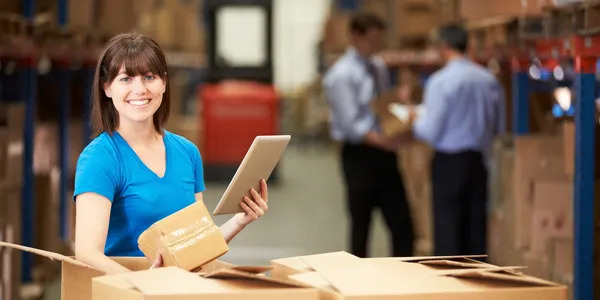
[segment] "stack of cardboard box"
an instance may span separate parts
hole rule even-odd
[[[567,284],[572,284],[573,264],[573,215],[574,181],[573,174],[574,150],[574,129],[571,121],[563,124],[563,135],[535,135],[515,137],[514,149],[506,148],[496,155],[502,156],[499,176],[503,178],[499,203],[493,206],[489,218],[489,253],[492,262],[513,265],[525,264],[533,275]],[[505,159],[513,155],[515,159]]]
[[[466,256],[442,257],[381,258],[361,259],[343,252],[330,253],[272,260],[272,277],[280,279],[290,279],[304,285],[317,288],[322,299],[458,299],[462,298],[475,299],[567,299],[567,291],[566,287],[533,277],[527,276],[520,272],[518,267],[499,267],[494,265],[483,263]]]
[[[86,31],[93,27],[95,32],[103,37],[108,38],[120,33],[135,31],[150,35],[160,44],[163,49],[168,50],[203,53],[205,51],[203,17],[202,12],[203,0],[179,1],[140,0],[132,1],[106,0],[81,0],[69,2],[69,24],[71,29],[75,31]]]
[[[10,104],[0,103],[0,240],[16,243],[20,242],[21,234],[21,211],[23,172],[23,127],[25,108],[24,104]],[[0,299],[17,299],[17,291],[16,286],[20,279],[20,252],[0,248]]]

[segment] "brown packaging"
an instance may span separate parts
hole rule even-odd
[[[148,259],[152,261],[156,258],[157,254],[161,253],[163,260],[164,266],[177,266],[186,270],[193,270],[219,257],[228,251],[228,247],[219,229],[214,223],[203,202],[197,202],[157,222],[141,234],[138,240],[139,247]]]

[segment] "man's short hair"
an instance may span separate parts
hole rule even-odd
[[[385,21],[376,15],[371,13],[363,12],[356,14],[352,16],[350,23],[350,31],[353,33],[363,35],[367,33],[370,29],[374,29],[385,30],[386,26]]]
[[[468,35],[466,30],[462,26],[455,24],[450,24],[452,25],[447,25],[439,29],[437,36],[437,41],[445,44],[449,47],[462,53],[466,52],[468,44]]]

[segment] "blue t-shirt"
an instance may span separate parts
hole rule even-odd
[[[203,167],[199,151],[195,145],[186,139],[165,130],[163,137],[166,153],[166,170],[162,179],[146,166],[118,132],[111,134],[103,133],[93,140],[83,151],[79,157],[76,170],[74,198],[82,193],[91,192],[104,196],[112,202],[107,238],[104,252],[108,256],[144,256],[138,247],[137,241],[140,234],[157,221],[195,202],[195,193],[204,191]]]

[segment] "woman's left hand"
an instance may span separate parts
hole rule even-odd
[[[244,213],[239,213],[235,215],[236,221],[239,226],[244,227],[249,224],[263,216],[268,210],[268,190],[267,185],[264,179],[261,182],[261,188],[260,195],[255,189],[251,189],[252,200],[246,195],[240,205],[244,211]]]

